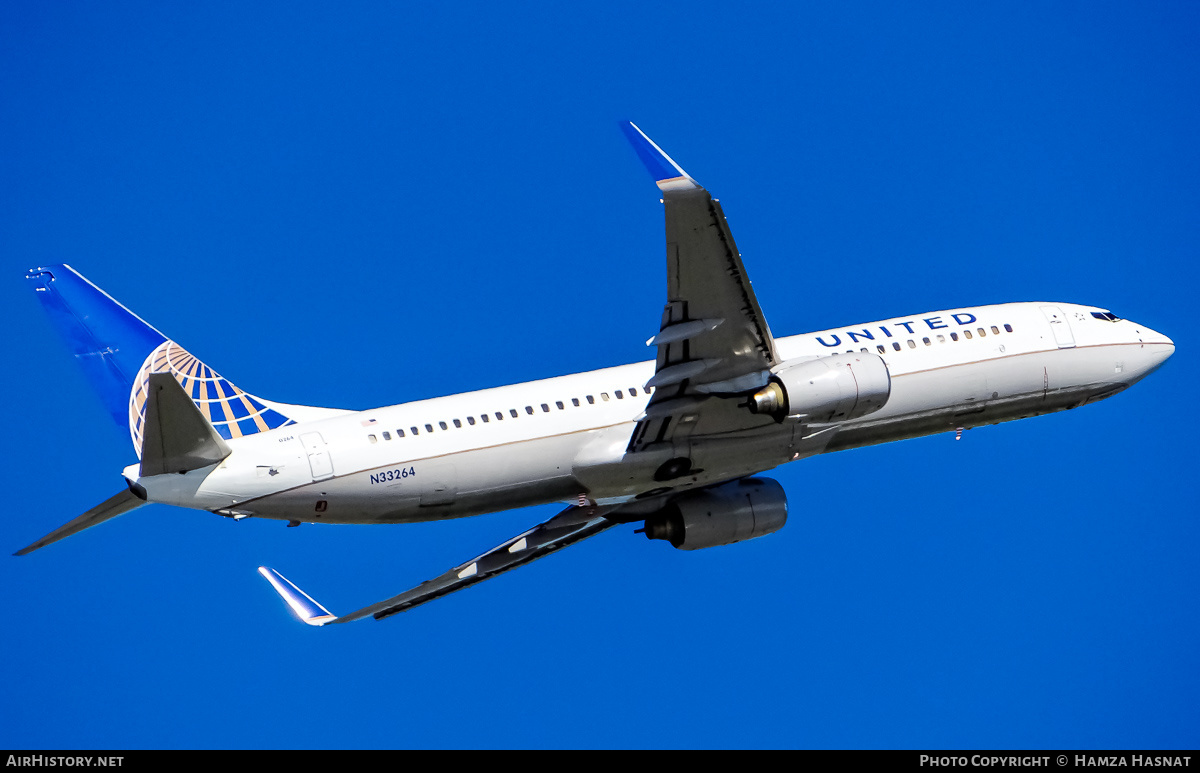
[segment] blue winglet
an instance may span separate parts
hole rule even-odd
[[[332,614],[321,605],[276,571],[267,567],[259,567],[258,571],[273,587],[280,596],[301,621],[313,626],[321,626],[336,619],[337,615]]]
[[[620,125],[623,132],[644,165],[662,191],[699,188],[700,186],[671,158],[632,122],[622,122]]]

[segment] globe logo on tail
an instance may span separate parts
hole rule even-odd
[[[167,340],[152,351],[143,364],[134,380],[129,403],[129,426],[133,443],[140,459],[142,447],[149,378],[151,373],[170,373],[192,399],[202,414],[223,438],[231,439],[266,431],[293,423],[291,419],[266,406],[262,401],[238,388],[173,341]]]

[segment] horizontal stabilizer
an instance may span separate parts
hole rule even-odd
[[[173,376],[168,373],[151,373],[149,379],[145,429],[142,446],[141,477],[163,474],[187,472],[217,463],[229,456],[231,450]]]
[[[21,556],[130,511],[144,504],[144,500],[129,490],[125,490],[106,501],[26,547],[13,554]]]

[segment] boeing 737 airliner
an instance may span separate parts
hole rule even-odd
[[[128,427],[139,462],[124,469],[126,486],[120,493],[18,552],[20,556],[148,503],[166,503],[240,519],[252,517],[315,523],[402,523],[461,517],[557,501],[568,506],[551,519],[402,594],[341,617],[331,613],[272,568],[258,569],[300,619],[314,626],[392,615],[507,571],[622,523],[641,523],[644,534],[685,550],[725,545],[773,533],[785,524],[788,500],[780,484],[757,475],[778,465],[822,453],[990,424],[1072,408],[1112,396],[1156,370],[1175,350],[1168,337],[1100,308],[1057,302],[1030,302],[934,311],[779,339],[772,337],[718,202],[632,123],[622,128],[661,191],[666,223],[667,298],[658,333],[647,342],[658,353],[652,361],[359,412],[276,403],[242,391],[64,264],[31,270],[36,292],[119,425]]]

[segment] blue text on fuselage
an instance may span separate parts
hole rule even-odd
[[[902,328],[910,334],[915,334],[913,326],[923,324],[932,330],[950,328],[948,323],[939,315],[927,318],[889,323],[893,326]],[[844,331],[849,343],[857,343],[861,340],[875,340],[875,336],[871,328],[865,328],[858,330],[850,330]],[[965,312],[948,315],[959,326],[969,325],[977,321],[975,315]],[[824,346],[834,348],[842,345],[841,337],[836,334],[830,334],[833,342],[827,342],[823,336],[816,336],[816,340]],[[892,331],[888,329],[888,325],[881,325],[877,328],[888,338],[894,337]]]

